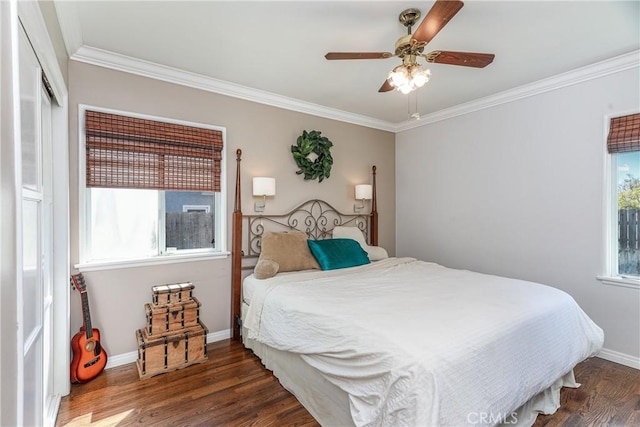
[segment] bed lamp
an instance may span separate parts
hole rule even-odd
[[[266,196],[275,196],[276,192],[276,185],[275,178],[269,177],[253,177],[253,196],[261,197],[263,198],[262,202],[256,202],[254,206],[254,212],[264,212],[266,204]]]
[[[357,200],[361,200],[361,205],[354,205],[354,212],[359,213],[365,206],[365,200],[369,200],[372,199],[372,185],[366,184],[355,185],[355,197]]]

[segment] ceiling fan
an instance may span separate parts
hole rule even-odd
[[[404,10],[399,16],[399,20],[408,30],[408,34],[398,39],[395,45],[395,53],[387,52],[329,52],[324,56],[328,60],[369,59],[383,59],[397,56],[403,60],[402,64],[394,68],[378,91],[386,92],[396,89],[406,94],[422,86],[429,80],[430,72],[417,63],[417,57],[425,58],[427,62],[480,68],[484,68],[492,62],[495,54],[446,51],[437,50],[424,54],[424,48],[449,21],[463,7],[464,3],[458,0],[437,0],[413,35],[411,29],[421,16],[420,10],[413,8]]]

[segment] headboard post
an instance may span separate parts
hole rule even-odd
[[[372,246],[378,246],[378,219],[376,187],[376,167],[375,164],[372,168],[372,176],[373,174],[372,183],[372,202],[371,221],[370,244]]]
[[[236,162],[237,164],[235,190],[235,198],[233,215],[232,248],[232,272],[231,276],[232,286],[232,297],[231,318],[232,336],[233,340],[239,340],[241,329],[240,319],[241,301],[241,284],[242,242],[242,223],[240,165],[242,152],[241,149],[236,149]]]

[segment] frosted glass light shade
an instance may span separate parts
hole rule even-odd
[[[396,67],[389,73],[388,78],[391,84],[397,88],[409,84],[411,78],[406,67],[403,65],[401,65]]]
[[[411,72],[412,82],[413,86],[414,85],[418,88],[424,86],[429,80],[431,74],[430,70],[424,70],[421,65],[415,65]]]
[[[269,177],[253,177],[253,196],[274,196],[276,193],[276,183],[275,178]]]
[[[407,64],[403,64],[396,67],[388,74],[388,81],[391,85],[404,94],[408,94],[412,91],[425,85],[429,80],[431,73],[429,69],[425,70],[420,64],[414,63]]]
[[[368,200],[372,199],[372,186],[367,184],[362,184],[360,185],[356,185],[355,188],[355,199],[360,200]]]

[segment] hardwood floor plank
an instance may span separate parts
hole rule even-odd
[[[577,382],[582,383],[578,389],[563,388],[561,392],[561,406],[554,415],[538,415],[534,427],[549,426],[577,427],[590,426],[597,426],[622,427],[639,425],[640,415],[640,371],[598,358],[592,358],[577,365],[574,371]]]
[[[71,394],[62,399],[56,426],[63,427],[80,425],[113,426],[143,425],[148,426],[240,426],[244,427],[283,426],[318,427],[318,423],[260,362],[255,356],[240,343],[226,340],[208,344],[208,361],[179,370],[143,380],[139,379],[136,367],[132,364],[107,370],[90,383],[72,385]],[[576,380],[583,385],[578,389],[563,388],[561,392],[561,407],[554,415],[539,415],[534,426],[539,427],[627,426],[640,425],[640,371],[597,358],[592,358],[578,365],[575,369]]]

